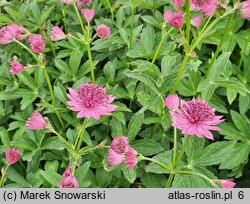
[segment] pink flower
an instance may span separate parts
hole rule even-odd
[[[68,34],[66,35],[58,26],[54,26],[51,31],[50,40],[53,41],[57,41],[61,40],[70,36],[70,34]]]
[[[77,113],[77,118],[84,118],[82,117],[90,118],[99,119],[101,115],[110,115],[110,111],[111,112],[117,108],[117,106],[115,105],[109,104],[116,98],[106,93],[105,89],[96,84],[90,83],[84,83],[79,86],[76,90],[69,88],[69,94],[67,94],[67,95],[70,100],[66,103],[69,105],[69,109],[73,110],[74,111],[79,111],[78,115]]]
[[[24,69],[24,66],[20,63],[18,61],[12,60],[10,63],[10,72],[13,76],[14,75],[20,72]]]
[[[131,147],[130,148],[129,146],[128,151],[125,156],[125,167],[129,169],[134,168],[136,166],[137,162],[137,157],[136,159],[137,151],[135,150]]]
[[[79,187],[78,183],[76,179],[73,175],[68,175],[70,176],[64,176],[59,183],[59,188],[77,188]]]
[[[103,39],[105,39],[109,38],[110,34],[110,29],[107,25],[103,24],[102,24],[100,25],[96,28],[96,30],[97,36]]]
[[[26,127],[30,129],[36,130],[45,128],[46,126],[46,122],[42,115],[41,114],[37,112],[33,112],[31,116],[27,119],[26,123]]]
[[[240,7],[238,11],[239,16],[243,19],[249,19],[250,17],[250,0],[242,2],[237,2],[235,5]]]
[[[182,11],[173,12],[169,11],[165,11],[167,12],[164,12],[163,19],[172,26],[176,28],[181,28],[184,20],[184,16],[182,12]]]
[[[125,163],[125,167],[130,169],[134,167],[137,163],[137,157],[136,159],[137,151],[135,150],[129,146],[128,142],[127,137],[123,136],[117,136],[119,137],[115,137],[112,141],[107,155],[108,160],[108,164],[111,166],[116,166],[120,164],[124,161]]]
[[[178,10],[183,4],[183,0],[172,0],[172,5],[173,3],[174,8]]]
[[[81,13],[84,19],[88,22],[90,22],[94,16],[95,10],[96,9],[81,9]]]
[[[7,44],[11,43],[14,39],[20,40],[24,37],[23,36],[22,34],[27,33],[27,30],[21,26],[18,25],[14,23],[7,25],[1,28],[0,31],[0,44]]]
[[[107,157],[108,159],[108,164],[111,166],[116,166],[120,164],[124,161],[125,157],[125,155],[123,154],[119,154],[115,152],[111,147],[108,151]]]
[[[110,146],[112,150],[119,154],[123,154],[127,152],[128,150],[129,145],[128,144],[128,138],[124,136],[119,136],[115,137],[112,141],[112,142]]]
[[[172,94],[168,96],[167,96],[164,101],[165,106],[169,109],[172,110],[177,110],[179,107],[179,102],[180,102],[179,98],[176,94]]]
[[[17,162],[20,158],[20,151],[18,149],[14,149],[15,148],[11,149],[6,149],[5,153],[8,164],[11,165]]]
[[[64,177],[72,175],[73,169],[70,167],[69,167],[64,171],[63,175]]]
[[[199,16],[197,16],[191,19],[191,24],[196,27],[200,27],[202,20],[203,19]]]
[[[92,2],[92,0],[77,0],[77,4],[78,8],[80,8],[85,5],[90,5]]]
[[[34,35],[30,35],[27,40],[31,47],[31,50],[36,53],[41,53],[43,52],[45,47],[45,43],[41,35],[39,34],[32,34]]]
[[[234,181],[233,183],[233,179],[230,179],[226,180],[222,180],[221,182],[221,186],[224,188],[233,188],[236,184]]]
[[[194,10],[199,11],[204,14],[205,17],[209,17],[211,15],[215,12],[217,8],[218,0],[190,0],[191,8]]]
[[[181,100],[181,109],[177,109],[176,112],[172,112],[170,113],[173,119],[173,126],[179,129],[181,129],[183,134],[195,135],[199,137],[203,137],[204,136],[208,138],[209,139],[213,140],[213,136],[210,130],[219,130],[221,129],[215,126],[216,125],[222,122],[224,120],[221,120],[222,116],[215,116],[215,109],[212,109],[205,101],[193,98],[191,101],[187,102]]]
[[[61,2],[69,5],[75,2],[75,0],[58,0]]]

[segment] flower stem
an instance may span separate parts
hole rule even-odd
[[[208,66],[208,68],[205,74],[205,77],[207,77],[218,55],[221,50],[223,44],[225,40],[228,35],[228,33],[230,29],[232,20],[233,20],[235,13],[231,14],[231,15],[228,21],[227,20],[227,24],[225,30],[223,34],[223,36],[220,42],[217,47],[215,54],[214,54],[210,63]]]
[[[173,166],[175,166],[176,157],[177,149],[177,128],[174,127],[174,137],[173,150],[172,165]]]
[[[134,11],[135,9],[133,4],[132,3],[131,11],[130,26],[130,36],[129,49],[132,49],[133,39],[133,35],[134,21]]]
[[[155,53],[152,60],[152,64],[154,64],[157,57],[165,39],[172,31],[173,29],[174,31],[174,27],[172,27],[167,33],[163,27],[162,34],[162,35],[160,43],[159,43]]]
[[[75,151],[71,144],[65,140],[65,138],[56,131],[54,130],[55,129],[51,130],[51,132],[57,135],[64,143],[73,153]]]
[[[79,11],[77,7],[76,2],[74,2],[73,6],[75,11],[80,24],[82,31],[83,35],[86,36],[85,34],[86,34],[82,19],[80,15]]]
[[[61,9],[63,17],[63,22],[65,31],[68,32],[68,30],[67,25],[65,11],[66,13],[67,6],[63,6],[63,8]]]
[[[92,55],[90,47],[90,46],[89,42],[86,46],[87,46],[87,50],[89,61],[91,74],[91,78],[93,83],[95,83],[95,78],[94,69]]]
[[[190,4],[189,0],[186,0],[186,18],[185,16],[186,20],[186,39],[189,44],[190,38]]]
[[[110,10],[111,16],[112,21],[114,21],[114,15],[112,5],[111,5],[109,0],[106,0],[106,1],[108,5]]]
[[[245,46],[242,51],[241,53],[241,57],[238,65],[238,73],[240,73],[241,66],[245,55],[245,53],[247,49],[248,45],[250,41],[250,36],[249,36],[245,44]]]
[[[84,118],[84,120],[83,125],[82,125],[77,137],[76,141],[75,142],[75,147],[77,153],[79,151],[83,140],[84,132],[86,128],[88,119],[86,118]]]

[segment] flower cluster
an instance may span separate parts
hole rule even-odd
[[[73,174],[73,169],[70,167],[69,167],[64,171],[63,176],[59,183],[59,188],[78,188],[79,186],[77,181]]]
[[[136,158],[137,152],[136,150],[129,146],[127,137],[123,136],[118,136],[113,139],[109,149],[108,152],[107,156],[108,160],[108,164],[111,166],[116,166],[120,164],[124,161],[125,163],[125,167],[129,169],[130,169],[136,166],[137,160]]]
[[[11,165],[17,162],[20,158],[20,151],[18,149],[14,149],[14,148],[12,149],[6,149],[5,153],[7,162],[10,166]]]
[[[219,130],[221,129],[215,126],[222,122],[222,116],[215,116],[215,109],[211,108],[211,106],[202,100],[193,98],[191,101],[186,102],[182,100],[181,101],[177,95],[169,95],[165,100],[165,105],[169,108],[173,121],[173,126],[179,129],[181,129],[183,134],[195,135],[199,137],[203,137],[204,136],[209,139],[213,140],[213,134],[209,130]],[[180,104],[180,109],[179,107]]]

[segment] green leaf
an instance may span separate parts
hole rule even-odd
[[[2,144],[8,147],[10,146],[10,141],[8,133],[4,127],[0,127],[0,136]]]
[[[83,53],[78,49],[74,49],[76,50],[72,51],[69,62],[70,66],[70,70],[71,70],[73,76],[76,76],[78,71],[79,66],[81,61],[81,59],[83,55]]]
[[[211,185],[210,185],[201,178],[197,176],[192,175],[188,175],[180,174],[182,175],[177,174],[174,179],[173,181],[172,188],[211,188]]]
[[[75,176],[80,186],[80,188],[82,183],[83,183],[86,176],[89,170],[91,162],[89,161],[83,164],[79,167],[76,169]]]
[[[24,187],[32,187],[31,184],[29,184],[26,180],[14,167],[10,166],[8,169],[7,178],[8,178],[13,181],[17,183],[18,184],[22,185]]]
[[[235,111],[233,110],[230,111],[232,119],[234,123],[240,132],[245,133],[246,137],[248,134],[248,138],[250,138],[249,133],[250,128],[250,124],[249,120],[245,115],[241,115]]]
[[[107,187],[110,183],[112,179],[112,172],[108,172],[106,171],[102,168],[98,168],[97,170],[96,168],[96,174],[95,172],[96,178],[96,182],[98,187],[101,188]]]
[[[21,81],[31,89],[34,91],[37,91],[37,86],[34,80],[27,72],[28,71],[24,71],[20,73],[19,72],[18,76],[20,80]]]
[[[136,168],[134,168],[130,169],[126,168],[124,164],[121,165],[122,169],[122,170],[126,179],[131,183],[135,183],[134,182],[137,176],[137,173]]]
[[[132,141],[136,136],[139,132],[144,121],[144,113],[142,112],[138,112],[134,114],[134,115],[131,119],[128,125],[127,134],[127,138],[128,136],[129,141]]]
[[[58,166],[59,166],[59,162],[57,160],[54,160],[50,161],[46,161],[45,166],[45,170],[48,171],[57,172]]]
[[[53,186],[51,187],[56,187],[58,186],[60,179],[61,181],[62,176],[57,173],[53,171],[41,171],[40,174],[43,178],[43,179],[48,182]]]
[[[63,150],[65,147],[63,143],[61,143],[57,136],[53,136],[55,137],[50,137],[44,140],[42,144],[40,149],[42,150],[46,149],[59,150]]]
[[[164,150],[159,143],[152,139],[140,139],[142,140],[137,140],[131,143],[131,145],[132,147],[143,155],[146,156],[157,154]]]
[[[196,165],[203,166],[207,166],[212,165],[219,164],[225,161],[226,160],[226,156],[232,152],[233,152],[234,148],[235,142],[231,142],[225,141],[223,142],[217,142],[213,143],[205,148],[203,151],[193,162]]]

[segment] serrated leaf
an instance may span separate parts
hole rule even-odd
[[[127,136],[130,142],[131,141],[136,137],[136,136],[139,132],[144,121],[144,113],[136,112],[138,113],[135,113],[133,117],[131,119],[128,125]]]
[[[140,139],[142,140],[137,140],[131,143],[131,145],[132,147],[143,155],[146,156],[157,154],[164,150],[160,144],[154,140],[152,139]]]
[[[62,176],[55,172],[51,171],[41,171],[40,174],[42,177],[54,187],[58,187],[59,181],[61,180]]]

